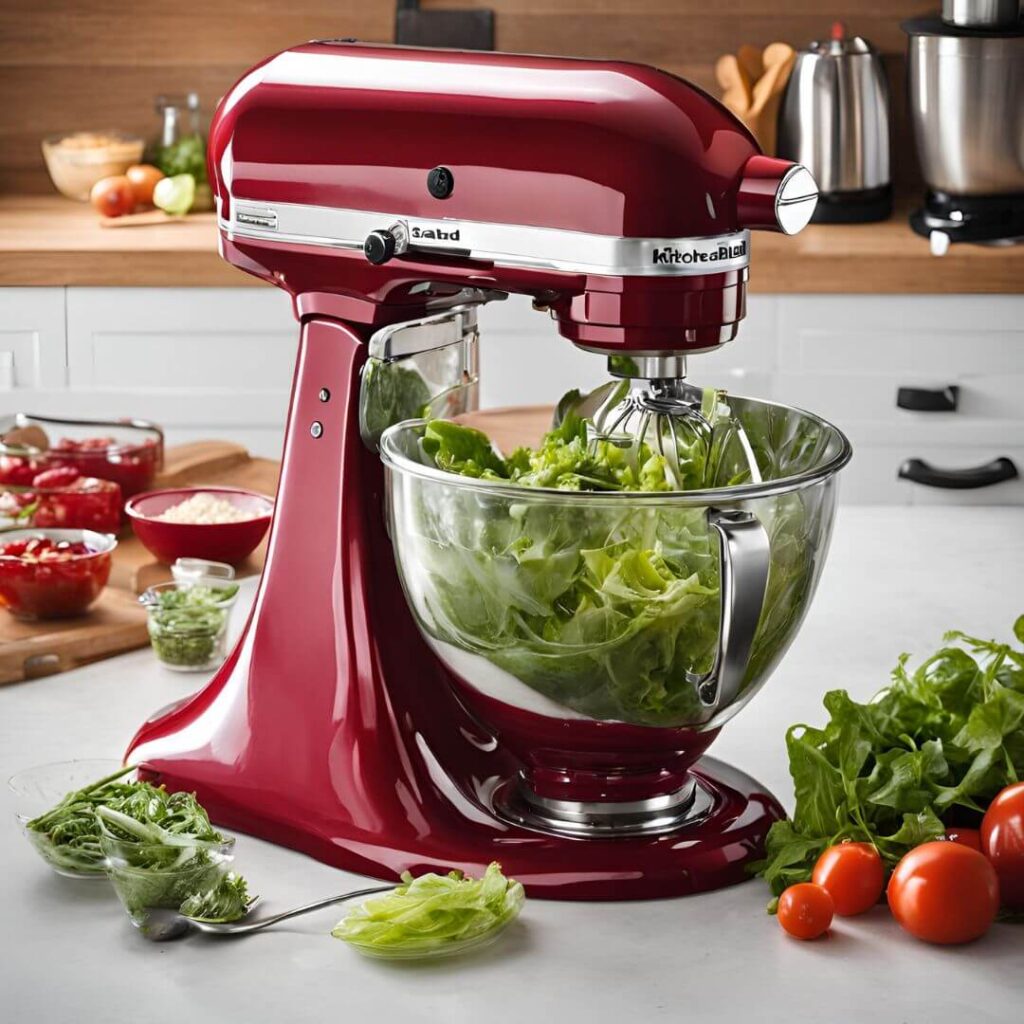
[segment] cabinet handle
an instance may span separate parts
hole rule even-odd
[[[899,387],[897,394],[897,406],[903,409],[922,412],[952,412],[957,410],[960,387],[956,385],[950,385],[944,388],[933,389],[914,387]]]
[[[999,457],[986,464],[964,469],[945,469],[933,466],[921,459],[915,458],[907,459],[899,468],[898,477],[926,486],[947,489],[975,489],[989,486],[1019,477],[1019,472],[1014,462],[1009,457]]]

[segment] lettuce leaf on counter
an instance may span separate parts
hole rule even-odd
[[[947,825],[979,813],[1000,789],[1024,776],[1024,622],[1022,615],[1013,626],[1017,646],[951,632],[944,637],[946,645],[911,672],[908,654],[900,657],[890,685],[865,704],[856,703],[844,690],[829,691],[823,700],[830,719],[822,729],[797,724],[788,731],[786,740],[796,799],[793,820],[775,823],[768,836],[765,859],[753,866],[778,896],[788,885],[809,880],[816,858],[829,845],[848,839],[873,843],[891,867],[912,847],[941,835]]]
[[[468,878],[457,870],[442,876],[430,872],[414,879],[410,872],[402,873],[402,883],[392,891],[369,899],[342,919],[331,933],[367,955],[385,958],[414,958],[457,952],[488,940],[518,916],[525,898],[522,884],[503,876],[500,865],[492,862],[479,880]]]

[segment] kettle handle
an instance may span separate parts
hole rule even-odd
[[[701,704],[712,714],[729,705],[736,699],[743,685],[755,635],[766,596],[770,562],[770,545],[767,532],[755,514],[744,510],[708,508],[707,523],[718,535],[720,543],[719,563],[720,621],[718,645],[713,666],[709,672],[694,679]]]

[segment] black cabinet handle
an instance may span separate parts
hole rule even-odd
[[[989,486],[1019,477],[1019,472],[1013,461],[1007,457],[999,457],[984,465],[963,469],[942,469],[917,458],[908,459],[899,468],[898,477],[926,486],[947,489],[975,489]]]
[[[956,385],[950,385],[944,388],[932,389],[913,387],[899,387],[897,394],[897,406],[903,409],[922,412],[952,412],[957,410],[960,387]]]

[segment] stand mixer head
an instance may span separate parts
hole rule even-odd
[[[691,892],[739,881],[780,808],[754,781],[725,765],[697,760],[722,724],[765,680],[800,625],[828,542],[836,472],[850,455],[843,435],[814,417],[750,400],[735,402],[729,435],[685,380],[685,358],[730,341],[744,312],[750,228],[796,232],[811,219],[817,191],[806,169],[761,155],[749,133],[717,102],[676,77],[633,64],[487,53],[404,49],[328,40],[285,51],[248,72],[222,101],[210,132],[209,159],[225,259],[289,292],[302,329],[269,555],[247,628],[228,661],[204,690],[143,724],[125,755],[171,787],[195,790],[215,820],[298,848],[342,867],[379,876],[456,867],[475,874],[495,858],[533,894],[564,898],[635,898]],[[712,639],[669,673],[679,701],[657,713],[618,705],[605,677],[593,678],[597,704],[543,697],[538,680],[493,671],[510,646],[482,651],[473,635],[454,636],[433,611],[447,574],[427,571],[434,554],[467,550],[469,569],[492,553],[464,548],[460,531],[484,508],[510,522],[534,502],[609,531],[685,527],[706,551],[693,571]],[[548,494],[452,476],[422,463],[416,414],[455,415],[475,406],[477,306],[511,292],[529,295],[572,343],[610,358],[622,381],[578,405],[593,421],[595,438],[633,446],[644,436],[672,459],[681,435],[740,452],[739,485],[659,495]],[[793,547],[775,541],[794,501],[799,507],[798,572],[776,572]],[[782,620],[769,615],[772,587],[798,588]],[[475,602],[473,574],[454,581]],[[515,585],[522,564],[505,565]]]

